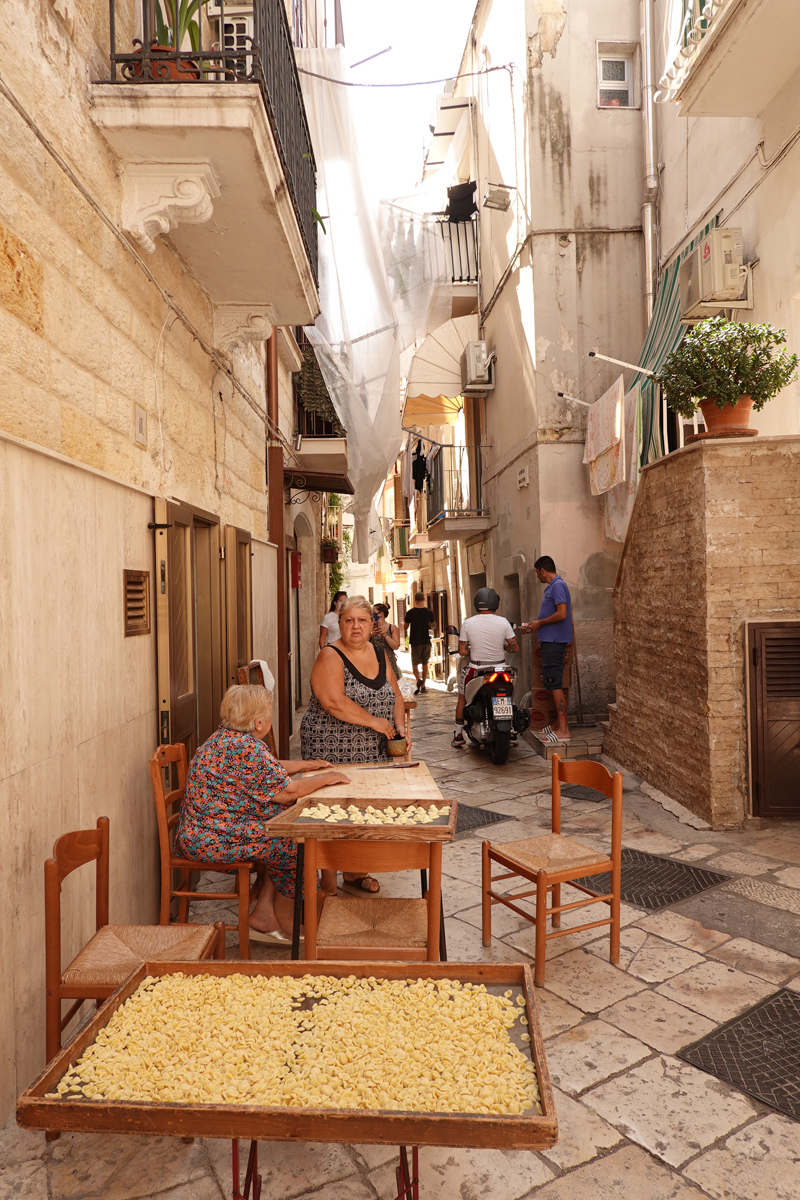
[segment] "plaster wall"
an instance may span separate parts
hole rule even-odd
[[[110,818],[110,920],[115,923],[152,923],[158,920],[157,837],[148,762],[157,738],[154,626],[150,635],[123,637],[123,568],[154,571],[152,537],[146,524],[154,518],[152,497],[0,436],[0,610],[2,614],[0,716],[0,892],[5,924],[4,967],[0,981],[0,1118],[11,1112],[18,1094],[44,1065],[44,909],[42,869],[57,837],[71,830],[94,827],[101,814]],[[63,892],[62,959],[67,964],[94,931],[94,870],[89,866],[66,879]]]
[[[800,592],[800,438],[793,436],[697,443],[651,464],[643,473],[614,595],[618,702],[605,748],[612,757],[719,828],[738,827],[749,812],[745,674],[745,622],[797,618]]]
[[[739,313],[742,320],[765,322],[787,329],[789,349],[800,353],[800,284],[798,280],[798,258],[797,197],[800,190],[800,142],[795,142],[785,155],[765,170],[756,157],[756,146],[763,141],[763,157],[768,164],[785,142],[800,126],[800,69],[758,117],[683,117],[675,103],[658,105],[659,158],[664,164],[661,180],[662,192],[659,207],[662,263],[666,263],[689,237],[713,215],[721,226],[742,227],[745,261],[760,259],[754,271],[754,310]],[[800,433],[800,383],[791,384],[752,421],[762,434],[771,436]],[[664,44],[658,45],[656,71],[663,71]],[[664,20],[665,0],[660,0],[659,13]]]

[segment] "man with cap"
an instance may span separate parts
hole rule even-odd
[[[459,654],[463,656],[459,671],[457,707],[455,721],[455,730],[451,744],[455,747],[464,747],[466,743],[463,731],[463,717],[466,685],[473,676],[477,668],[488,666],[502,667],[505,663],[506,651],[518,652],[519,648],[513,628],[505,618],[496,614],[501,599],[494,589],[486,587],[476,592],[473,603],[477,613],[463,622],[459,636]]]

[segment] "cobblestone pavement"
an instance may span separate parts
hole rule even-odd
[[[550,942],[546,985],[537,998],[559,1118],[559,1144],[544,1153],[438,1149],[421,1150],[421,1196],[426,1200],[509,1200],[536,1195],[537,1200],[691,1200],[800,1200],[800,1125],[675,1057],[680,1049],[783,986],[800,992],[800,988],[800,826],[773,824],[766,831],[718,833],[686,824],[642,791],[636,778],[626,775],[623,845],[723,872],[731,881],[655,914],[623,903],[621,966],[608,963],[608,935],[590,931]],[[29,1200],[139,1200],[219,1200],[230,1195],[229,1142],[70,1134],[46,1146],[43,1135],[17,1129],[12,1119],[0,1133],[0,1200],[19,1196]],[[430,690],[414,713],[414,753],[426,761],[445,795],[510,817],[488,829],[495,843],[535,835],[550,827],[549,767],[525,744],[519,744],[504,767],[495,767],[478,752],[450,748],[454,697]],[[394,1196],[393,1147],[267,1143],[261,1149],[264,1200],[386,1200]],[[483,950],[480,935],[480,841],[485,829],[464,834],[444,850],[443,885],[450,960],[510,961],[533,957],[533,929],[506,909],[494,909],[494,941]],[[562,831],[592,846],[609,845],[610,803],[564,801]],[[384,895],[416,894],[411,874],[381,877]],[[281,958],[288,954],[253,945],[255,957]],[[229,935],[229,958],[238,955],[236,935]],[[209,907],[199,907],[194,919],[210,920]]]

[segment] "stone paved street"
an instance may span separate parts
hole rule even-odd
[[[421,1151],[421,1196],[426,1200],[516,1200],[533,1195],[542,1200],[690,1200],[800,1200],[800,1125],[675,1057],[675,1052],[785,985],[800,990],[800,827],[774,824],[763,830],[717,833],[682,822],[626,775],[624,845],[721,871],[731,881],[655,914],[624,903],[621,966],[608,963],[608,936],[591,931],[561,938],[549,946],[547,984],[537,997],[559,1117],[559,1143],[544,1153],[435,1149]],[[66,1135],[46,1146],[43,1135],[19,1130],[11,1122],[0,1133],[0,1200],[18,1196],[30,1200],[141,1200],[219,1200],[230,1195],[229,1143],[115,1136]],[[500,769],[477,752],[450,748],[454,697],[429,690],[414,714],[414,753],[427,761],[445,796],[508,815],[509,820],[490,827],[489,836],[498,842],[536,835],[550,826],[549,766],[522,742]],[[394,1195],[393,1147],[265,1144],[261,1153],[265,1200],[386,1200]],[[444,851],[444,897],[450,960],[512,961],[533,956],[533,929],[507,910],[494,911],[495,939],[485,951],[480,938],[480,843],[484,829],[462,835]],[[564,800],[564,832],[592,846],[608,846],[611,804]],[[417,881],[409,876],[381,876],[384,895],[413,894]],[[253,946],[255,957],[288,957],[287,953]],[[238,955],[237,937],[229,934],[229,958]],[[208,906],[194,914],[209,920]]]

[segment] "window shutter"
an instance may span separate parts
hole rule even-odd
[[[772,637],[767,634],[763,639],[765,687],[768,700],[776,699],[800,699],[800,630],[796,636]]]
[[[124,570],[124,628],[126,637],[150,633],[150,595],[149,572],[142,571]]]

